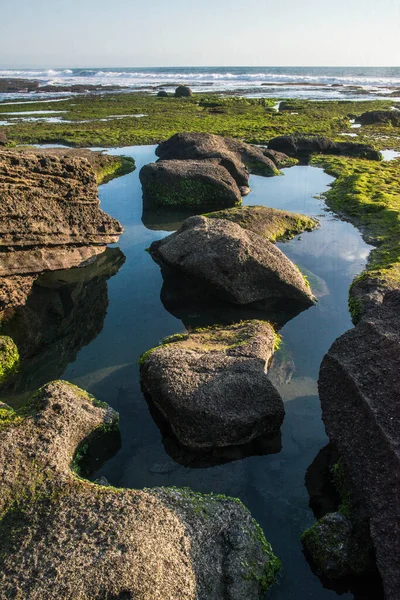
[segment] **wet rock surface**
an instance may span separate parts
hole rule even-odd
[[[376,553],[377,563],[383,582],[386,600],[396,600],[400,595],[400,571],[398,559],[400,547],[400,515],[398,499],[400,495],[400,464],[399,449],[400,411],[399,394],[400,382],[398,366],[400,347],[398,312],[400,304],[400,291],[387,292],[380,305],[375,304],[375,311],[370,310],[357,326],[336,340],[324,358],[320,369],[319,389],[325,426],[330,439],[335,442],[346,466],[354,493],[364,513],[369,520],[372,540]]]
[[[77,477],[71,469],[71,456],[76,466],[81,452],[78,448],[83,442],[116,429],[118,416],[111,408],[98,402],[85,392],[65,382],[49,383],[37,393],[22,414],[16,414],[3,403],[0,407],[0,471],[2,483],[0,498],[0,581],[3,597],[20,597],[32,600],[114,598],[130,597],[140,600],[164,600],[169,597],[179,600],[228,600],[257,599],[273,580],[278,565],[269,545],[243,504],[224,497],[206,496],[185,490],[162,488],[139,491],[96,485]]]
[[[199,216],[188,218],[177,232],[159,241],[153,242],[150,247],[150,253],[155,260],[194,280],[194,284],[212,292],[217,298],[239,305],[259,303],[262,307],[269,301],[279,299],[287,300],[305,308],[313,305],[313,296],[299,270],[276,246],[251,231],[247,231],[235,223],[219,219],[210,219]]]
[[[142,186],[145,209],[163,206],[167,207],[182,206],[201,206],[210,207],[233,206],[241,203],[241,193],[234,179],[224,167],[219,164],[217,160],[162,160],[155,163],[151,163],[143,167],[140,172],[140,179]]]
[[[291,135],[284,135],[273,138],[269,141],[268,148],[276,151],[283,152],[291,157],[305,158],[313,153],[352,156],[374,160],[381,160],[382,157],[379,151],[375,150],[371,145],[353,142],[335,142],[325,137],[312,135],[293,134]]]
[[[223,328],[219,327],[196,330],[191,333],[166,339],[160,346],[145,354],[141,360],[141,374],[142,388],[166,419],[180,443],[189,448],[214,448],[246,444],[260,437],[271,437],[277,434],[284,417],[283,401],[265,373],[272,357],[276,342],[276,335],[270,324],[260,321],[250,321]]]

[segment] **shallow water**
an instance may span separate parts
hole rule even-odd
[[[323,588],[321,582],[312,572],[302,553],[300,534],[315,521],[304,482],[306,471],[327,441],[321,417],[317,388],[318,369],[322,358],[336,337],[352,326],[347,307],[348,288],[354,276],[362,270],[370,249],[353,226],[337,218],[325,208],[323,201],[313,196],[325,192],[333,179],[317,167],[301,166],[285,169],[282,177],[266,178],[251,176],[252,193],[244,199],[244,204],[261,204],[317,216],[322,224],[319,230],[303,234],[279,247],[306,272],[319,300],[318,304],[289,321],[281,331],[285,345],[277,355],[271,375],[285,402],[286,415],[282,428],[282,449],[278,452],[261,456],[251,456],[212,467],[195,468],[176,463],[166,451],[160,431],[149,412],[148,406],[140,390],[138,360],[141,353],[154,346],[165,336],[183,331],[185,325],[164,308],[159,296],[163,281],[158,267],[145,250],[152,241],[169,234],[165,229],[151,230],[143,226],[141,191],[138,175],[141,166],[155,159],[154,146],[117,149],[110,152],[135,157],[137,168],[135,172],[100,186],[101,208],[121,221],[125,230],[117,245],[126,257],[126,261],[108,281],[108,309],[102,330],[93,341],[79,351],[75,361],[68,365],[61,377],[84,388],[119,411],[122,448],[93,475],[93,480],[103,474],[113,485],[139,488],[162,485],[189,486],[198,491],[222,493],[240,498],[262,526],[283,566],[280,582],[269,593],[270,600],[327,600],[337,597],[337,592]],[[88,322],[98,314],[88,306],[84,317]],[[347,599],[355,596],[346,592],[341,597]]]

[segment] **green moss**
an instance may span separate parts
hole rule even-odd
[[[340,498],[339,512],[348,518],[351,518],[352,512],[352,506],[351,493],[348,482],[348,479],[342,459],[338,459],[340,460],[334,465],[333,470],[333,475],[334,483],[339,494]]]
[[[184,131],[196,131],[236,137],[251,143],[266,144],[273,136],[291,133],[312,133],[340,139],[339,133],[351,131],[349,116],[375,109],[387,109],[394,105],[394,101],[372,101],[360,102],[332,101],[324,102],[292,101],[290,109],[279,113],[270,110],[276,100],[224,97],[197,94],[185,99],[165,98],[161,100],[154,96],[135,93],[118,93],[101,95],[80,96],[60,102],[47,103],[48,110],[66,110],[64,118],[72,123],[57,123],[13,121],[14,125],[6,130],[11,143],[63,143],[67,145],[81,147],[114,147],[158,143],[176,133]],[[395,144],[395,135],[385,127],[374,129],[365,126],[357,130],[361,141],[367,141],[378,133],[390,138],[389,142]],[[14,112],[27,110],[22,103],[13,107]],[[130,115],[119,119],[102,120],[112,115]],[[42,105],[32,103],[29,110],[40,110]],[[7,111],[7,106],[0,105],[0,116]],[[134,114],[145,114],[143,118],[134,118]],[[390,147],[385,139],[385,147]]]
[[[11,376],[16,373],[19,363],[19,354],[18,349],[12,339],[8,336],[0,336],[0,385],[7,379]]]
[[[97,169],[96,170],[96,174],[98,185],[103,184],[108,182],[113,179],[127,174],[135,170],[135,162],[133,158],[125,156],[115,156],[117,157],[112,157],[112,161],[106,163]]]
[[[179,178],[172,183],[163,185],[156,183],[147,182],[144,188],[145,196],[150,198],[158,207],[172,206],[208,206],[216,203],[220,205],[228,202],[223,193],[217,191],[213,185],[204,182],[197,179],[187,179]],[[233,203],[229,201],[229,206]],[[238,203],[242,202],[239,199]]]
[[[23,421],[23,417],[21,416],[10,407],[4,404],[0,404],[0,431],[12,425],[17,426]]]

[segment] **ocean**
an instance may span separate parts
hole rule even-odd
[[[129,68],[116,68],[27,69],[0,69],[0,78],[20,78],[40,81],[40,85],[101,85],[107,90],[107,86],[124,86],[133,91],[156,92],[161,88],[168,90],[180,84],[187,84],[196,92],[237,94],[252,97],[298,98],[316,100],[367,99],[400,97],[400,67],[181,67]],[[20,93],[16,96],[23,98],[33,97],[38,99],[38,93]],[[0,94],[0,101],[15,98],[16,94]]]

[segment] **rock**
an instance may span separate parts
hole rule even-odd
[[[241,202],[241,196],[240,191],[235,181],[225,168],[213,160],[187,160],[183,161],[177,160],[163,160],[143,166],[139,175],[143,190],[144,205],[146,209],[162,206],[169,206],[173,207],[180,206],[233,206]]]
[[[8,336],[0,335],[0,384],[3,384],[16,370],[18,366],[19,360],[19,354],[18,349],[13,340]]]
[[[369,569],[371,560],[370,547],[365,545],[362,537],[360,538],[351,521],[346,516],[339,512],[327,513],[309,529],[302,534],[302,542],[312,561],[313,566],[318,574],[329,579],[336,579],[365,574]]]
[[[116,242],[122,232],[122,226],[117,221],[100,210],[97,194],[98,181],[120,166],[120,160],[117,165],[107,157],[85,150],[74,151],[61,149],[43,150],[0,150],[0,193],[2,200],[0,207],[0,308],[20,304],[29,292],[29,277],[31,285],[40,272],[86,265],[105,250],[107,244]],[[22,290],[16,289],[22,283]]]
[[[273,161],[264,154],[263,149],[234,139],[206,133],[178,133],[160,144],[156,150],[156,154],[163,160],[192,160],[219,159],[221,165],[225,167],[236,181],[239,186],[248,186],[249,178],[248,167],[255,174],[271,176],[279,173]]]
[[[305,157],[314,153],[355,156],[372,160],[382,160],[381,154],[371,146],[367,144],[352,142],[334,142],[326,137],[313,135],[292,134],[275,137],[269,141],[268,148],[276,151],[283,152],[291,157]]]
[[[224,219],[236,223],[245,229],[254,232],[272,242],[279,240],[290,239],[299,234],[305,231],[311,231],[317,228],[319,224],[318,220],[307,216],[286,211],[271,208],[264,206],[242,206],[244,207],[233,208],[207,213],[205,216],[209,218]]]
[[[8,140],[7,141],[7,137],[5,133],[6,132],[0,131],[0,147],[6,145]]]
[[[386,294],[381,305],[362,319],[357,326],[337,339],[323,359],[320,372],[319,389],[324,423],[330,439],[336,444],[348,471],[353,492],[370,522],[371,536],[376,553],[377,563],[383,582],[386,600],[394,600],[400,597],[400,572],[398,560],[400,549],[400,513],[398,500],[400,496],[400,405],[399,401],[400,375],[398,364],[400,353],[399,311],[400,301],[400,290]]]
[[[157,97],[168,97],[168,93],[164,90],[160,90],[157,94]]]
[[[269,148],[261,148],[263,154],[268,158],[275,164],[278,169],[292,166],[297,164],[297,160],[291,157],[284,153],[273,150]]]
[[[241,305],[256,303],[262,306],[271,301],[290,302],[306,308],[313,304],[313,296],[302,275],[295,265],[274,245],[251,231],[246,231],[235,223],[219,219],[210,219],[200,216],[188,218],[177,232],[161,240],[153,242],[150,247],[150,253],[154,259],[190,278],[197,284],[222,300]]]
[[[204,495],[177,489],[130,490],[97,485],[77,477],[71,469],[71,456],[77,470],[83,442],[116,428],[117,413],[82,390],[65,382],[52,382],[40,390],[31,401],[25,418],[2,406],[0,432],[0,472],[2,484],[0,499],[0,554],[1,558],[0,585],[4,597],[49,600],[54,598],[90,600],[97,598],[134,598],[138,600],[219,600],[223,597],[229,600],[256,600],[273,581],[279,564],[258,526],[242,504],[222,496]]]
[[[141,375],[142,389],[164,416],[180,443],[188,448],[203,449],[246,444],[260,437],[271,437],[277,434],[284,417],[284,409],[282,400],[264,372],[271,360],[276,343],[276,335],[271,325],[261,321],[250,321],[222,328],[218,327],[196,330],[189,334],[174,336],[163,341],[160,346],[144,354],[141,360]]]
[[[191,89],[187,86],[181,85],[175,89],[175,97],[179,98],[182,97],[189,97],[193,95],[193,93]]]
[[[356,122],[363,125],[378,124],[389,124],[393,126],[400,126],[400,111],[394,110],[378,110],[374,111],[368,111],[363,113],[356,118]]]

